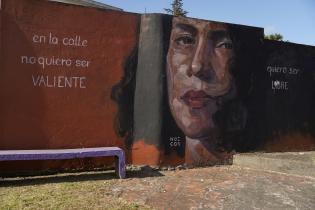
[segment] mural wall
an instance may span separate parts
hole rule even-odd
[[[257,149],[270,152],[275,151],[295,151],[314,150],[315,146],[315,142],[314,127],[315,123],[314,112],[314,90],[315,58],[315,47],[283,42],[264,40],[264,55],[262,60],[265,62],[264,67],[261,71],[255,71],[255,88],[252,95],[252,101],[250,106],[253,111],[252,115],[253,119],[251,122],[248,130],[252,131],[251,139],[256,139],[252,145],[253,149]]]
[[[125,61],[137,45],[140,15],[68,5],[38,0],[2,0],[1,19],[1,46],[0,95],[1,100],[0,111],[0,149],[30,149],[73,148],[109,146],[118,146],[124,148],[124,135],[117,135],[115,128],[118,108],[115,96],[111,94],[113,87],[119,83],[121,79],[125,75],[124,68]],[[93,164],[91,159],[70,161],[30,162],[21,162],[19,167],[14,166],[13,163],[5,163],[12,168],[36,167],[43,168],[51,167],[56,168],[62,167],[67,168],[77,164],[82,168]],[[101,159],[100,164],[105,163]]]
[[[149,159],[152,164],[164,164],[185,163],[195,165],[213,164],[223,162],[231,156],[234,145],[238,144],[247,121],[247,103],[249,92],[253,84],[253,71],[264,66],[260,59],[262,46],[263,30],[259,28],[236,25],[188,18],[174,17],[162,15],[143,15],[141,23],[135,97],[135,127],[135,134],[133,154],[137,154],[137,160],[141,162],[141,156],[144,164]],[[141,151],[151,146],[150,158],[145,156]],[[155,145],[156,151],[151,147]]]
[[[315,55],[315,47],[263,40],[263,28],[157,14],[144,15],[74,6],[37,0],[1,0],[1,27],[0,114],[0,149],[38,149],[119,146],[126,151],[128,162],[134,164],[165,165],[176,165],[185,163],[191,165],[210,165],[224,163],[236,152],[310,150],[315,149],[313,107]],[[105,166],[112,162],[108,159],[87,159],[70,161],[39,161],[32,163],[2,163],[0,167],[7,169],[37,169]]]

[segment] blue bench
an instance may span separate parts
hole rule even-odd
[[[125,178],[125,155],[123,150],[117,147],[98,147],[96,148],[89,148],[67,149],[60,149],[38,150],[0,150],[0,161],[4,161],[27,160],[53,160],[81,158],[92,157],[115,156],[115,170],[120,179]]]

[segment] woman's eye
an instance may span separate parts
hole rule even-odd
[[[232,42],[221,42],[217,44],[216,47],[217,48],[218,48],[233,49],[233,45]]]
[[[194,38],[193,38],[189,36],[183,36],[181,37],[180,37],[176,39],[175,38],[175,42],[179,45],[193,45],[195,42]]]

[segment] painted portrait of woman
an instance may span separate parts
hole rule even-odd
[[[172,150],[176,150],[178,155],[182,157],[185,163],[192,165],[201,165],[214,164],[225,158],[235,146],[239,145],[240,134],[246,125],[247,119],[246,99],[251,88],[251,67],[256,61],[251,48],[255,49],[259,43],[260,33],[255,30],[248,32],[238,25],[229,24],[182,17],[173,17],[167,16],[167,18],[160,18],[162,23],[151,25],[147,18],[145,24],[141,23],[141,28],[146,28],[140,32],[140,41],[138,51],[137,70],[133,75],[137,74],[135,81],[135,88],[141,82],[142,92],[138,88],[135,92],[135,109],[141,110],[133,119],[135,124],[141,125],[141,133],[149,133],[149,135],[136,135],[131,144],[138,139],[149,139],[147,143],[152,144],[166,156]],[[180,139],[179,147],[173,149],[169,142],[175,139]],[[156,39],[163,44],[151,46],[155,36],[162,36],[162,39]],[[149,82],[157,71],[157,82],[164,82],[161,86],[157,83]],[[159,33],[150,32],[150,28],[158,27]],[[152,126],[152,120],[156,120],[162,125]],[[164,87],[163,90],[155,91],[155,86]],[[160,63],[159,67],[154,69],[153,62]],[[157,133],[155,138],[150,138],[153,133]],[[132,130],[137,133],[139,126]],[[139,75],[144,74],[140,82]],[[156,106],[155,111],[149,108]],[[145,123],[137,121],[144,119]],[[157,120],[156,114],[161,117]],[[158,51],[157,57],[153,55]],[[151,61],[155,59],[161,59],[158,61]],[[146,57],[142,60],[139,56]],[[144,93],[139,96],[139,92]],[[139,113],[143,115],[139,118]],[[141,35],[145,33],[150,35]]]
[[[220,109],[225,100],[235,97],[235,89],[234,80],[231,71],[234,56],[233,45],[228,29],[227,25],[219,23],[209,22],[178,17],[173,18],[172,30],[169,49],[167,55],[167,76],[168,100],[171,112],[177,124],[185,135],[186,139],[185,159],[186,163],[199,164],[213,160],[216,156],[215,148],[218,142],[220,131],[216,123],[215,115]]]

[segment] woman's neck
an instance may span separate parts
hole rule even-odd
[[[210,138],[212,137],[193,139],[186,136],[185,160],[186,163],[190,165],[194,165],[198,166],[205,165],[212,165],[220,163],[224,158],[227,154],[226,152],[222,151],[223,152],[218,151],[217,147],[218,143],[218,139],[216,138]]]

